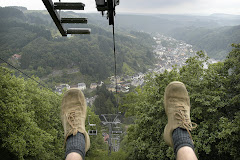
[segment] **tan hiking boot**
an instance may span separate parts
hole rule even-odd
[[[67,91],[64,95],[62,100],[61,113],[61,118],[64,129],[65,142],[66,144],[67,137],[73,134],[74,135],[76,135],[78,131],[79,132],[83,133],[85,137],[85,152],[87,152],[90,146],[90,139],[88,134],[85,129],[85,122],[87,111],[87,109],[85,97],[81,90],[80,90],[76,88],[75,89],[71,89]]]
[[[166,87],[164,97],[164,105],[166,114],[168,118],[168,123],[165,127],[164,132],[164,139],[167,145],[168,145],[173,148],[173,141],[172,136],[173,130],[179,127],[186,129],[191,137],[190,131],[195,127],[196,129],[196,125],[197,124],[191,122],[190,115],[190,99],[188,95],[188,93],[185,86],[182,82],[175,81],[173,82],[172,82]],[[195,126],[193,128],[193,123],[194,125]]]

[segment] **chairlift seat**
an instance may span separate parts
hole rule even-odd
[[[85,25],[88,21],[87,18],[61,18],[61,23],[85,23]]]
[[[67,30],[67,34],[90,34],[91,33],[91,29],[87,28],[70,28],[68,29]]]
[[[88,130],[88,134],[91,135],[97,135],[97,130]]]
[[[112,131],[112,134],[122,134],[122,131]]]
[[[81,3],[77,2],[79,3],[70,2],[72,3],[60,2],[56,2],[55,1],[54,6],[55,11],[56,9],[61,10],[84,10],[85,4]]]
[[[88,115],[88,123],[90,127],[89,131],[88,129],[88,134],[91,135],[97,135],[97,131],[96,124],[91,124],[89,118],[90,117],[92,116],[90,115]]]
[[[113,127],[116,129],[120,129],[122,127]]]
[[[89,126],[96,126],[96,124],[89,124]]]

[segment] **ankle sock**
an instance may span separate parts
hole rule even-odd
[[[174,152],[176,156],[178,151],[181,147],[187,146],[190,147],[194,150],[194,145],[192,139],[191,139],[189,134],[187,130],[179,127],[174,130],[172,135],[174,147]]]
[[[83,160],[85,159],[85,138],[84,134],[83,134],[79,132],[75,135],[76,136],[72,135],[67,138],[66,145],[65,159],[69,153],[74,152],[78,153],[82,156]]]

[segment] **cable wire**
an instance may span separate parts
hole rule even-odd
[[[24,75],[28,78],[34,81],[40,85],[41,86],[47,89],[55,94],[59,96],[59,95],[54,92],[46,86],[33,78],[28,75],[19,69],[9,63],[0,57],[0,61],[1,60],[6,63],[10,66]]]
[[[114,69],[115,81],[116,87],[115,85],[116,89],[117,102],[116,104],[117,110],[117,114],[118,112],[118,95],[117,80],[117,69],[116,54],[116,50],[115,35],[115,27],[113,22],[113,44],[114,58]]]

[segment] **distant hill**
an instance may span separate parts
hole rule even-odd
[[[240,24],[239,26],[227,27],[221,27],[213,29],[203,28],[190,27],[184,28],[180,28],[173,30],[168,34],[177,39],[183,40],[190,44],[194,45],[198,50],[204,50],[209,54],[207,55],[211,57],[220,60],[224,59],[228,53],[232,50],[231,45],[233,43],[240,43]]]
[[[43,78],[44,77],[56,70],[63,70],[74,69],[78,71],[78,73],[74,75],[64,75],[55,79],[59,82],[72,83],[75,80],[86,76],[95,81],[103,80],[114,74],[113,44],[112,39],[112,32],[93,24],[83,26],[92,28],[92,35],[77,35],[69,38],[60,36],[58,31],[46,11],[25,11],[23,12],[15,8],[0,8],[1,17],[0,18],[0,56],[6,60],[15,54],[20,54],[21,56],[19,68],[26,70],[29,74],[33,74]],[[152,50],[152,45],[155,43],[149,34],[132,31],[130,32],[120,33],[116,33],[117,66],[118,74],[125,74],[139,72],[145,72],[154,62],[154,58]],[[107,24],[107,20],[103,19],[102,20]]]
[[[160,33],[165,34],[172,30],[173,29],[187,27],[195,27],[214,28],[226,26],[233,26],[240,25],[240,16],[234,15],[227,15],[217,14],[208,16],[186,15],[166,15],[162,14],[156,15],[131,15],[117,14],[117,24],[122,27],[140,30],[151,33],[155,32],[159,32]]]
[[[231,43],[240,43],[240,35],[239,31],[240,19],[240,15],[214,14],[208,16],[184,15],[117,15],[117,26],[130,29],[134,28],[138,30],[143,31],[150,33],[158,32],[167,36],[171,36],[179,40],[183,40],[195,46],[197,50],[205,50],[210,57],[218,59],[223,59],[231,49]]]

